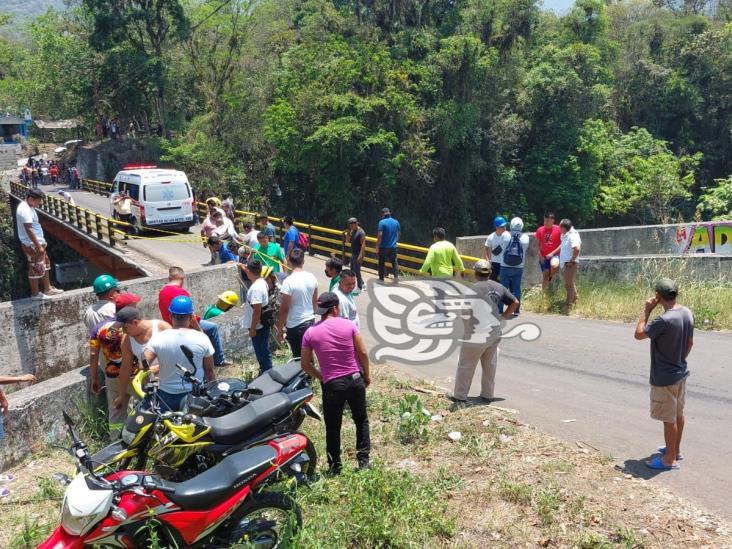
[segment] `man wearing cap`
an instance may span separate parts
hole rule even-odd
[[[352,217],[347,220],[348,230],[345,234],[346,240],[351,246],[350,268],[354,273],[356,277],[359,291],[363,289],[363,281],[361,271],[366,245],[365,240],[366,236],[365,232],[358,222],[357,218]]]
[[[50,261],[46,252],[47,245],[41,225],[36,210],[43,202],[43,192],[38,189],[29,189],[26,193],[26,199],[18,204],[16,211],[16,219],[18,234],[22,250],[26,257],[28,265],[28,278],[31,291],[31,298],[39,300],[64,292],[62,290],[51,286],[49,277],[50,267]],[[38,289],[40,284],[43,290]]]
[[[90,372],[91,392],[98,396],[102,389],[97,367],[100,361],[100,350],[103,357],[104,385],[107,401],[109,433],[112,440],[118,436],[126,419],[127,386],[122,386],[119,381],[120,370],[122,363],[122,350],[121,345],[123,336],[122,325],[114,319],[104,319],[89,332],[90,363]],[[115,310],[119,311],[127,307],[134,307],[140,301],[140,297],[130,292],[117,293],[114,299]],[[134,375],[137,361],[133,361],[131,375]],[[118,408],[113,405],[119,399],[121,406]]]
[[[228,290],[218,295],[216,304],[212,304],[207,307],[204,312],[203,319],[206,320],[220,315],[229,310],[238,303],[239,298],[236,292]]]
[[[483,344],[464,343],[461,347],[455,379],[455,385],[453,395],[456,409],[465,405],[478,361],[480,361],[482,370],[480,398],[489,403],[494,397],[495,379],[497,368],[499,333],[495,337],[491,337]],[[476,282],[472,285],[472,289],[482,298],[488,302],[494,315],[499,319],[499,305],[506,307],[502,315],[503,320],[512,318],[514,312],[519,305],[519,300],[504,286],[490,279],[491,271],[491,265],[486,259],[475,262],[474,269]]]
[[[464,265],[457,250],[453,244],[445,239],[446,235],[445,228],[437,227],[432,230],[433,243],[430,247],[424,262],[419,272],[424,274],[429,273],[434,277],[444,278],[453,276],[455,271],[461,274],[465,271]]]
[[[323,319],[306,331],[302,343],[302,368],[309,375],[321,381],[322,385],[323,408],[326,433],[326,443],[329,469],[332,474],[339,474],[342,468],[340,435],[344,405],[348,403],[356,428],[356,452],[359,469],[369,468],[370,441],[366,399],[366,389],[371,382],[368,356],[365,344],[355,324],[347,319],[340,317],[338,296],[330,292],[324,292],[317,300],[317,313]],[[319,368],[314,365],[313,354],[317,357]]]
[[[140,310],[134,306],[126,306],[116,313],[115,319],[121,327],[123,333],[121,345],[122,353],[122,360],[118,378],[120,387],[129,387],[130,380],[136,365],[141,364],[144,357],[144,348],[151,338],[161,331],[171,329],[171,325],[162,320],[155,319],[151,320],[144,319]],[[112,401],[115,409],[122,409],[127,406],[128,397],[127,393],[121,393]],[[158,367],[156,363],[150,365],[152,371],[157,372]]]
[[[686,392],[686,379],[689,374],[688,369],[687,358],[693,346],[694,318],[689,309],[677,303],[678,287],[674,281],[665,278],[658,281],[655,287],[655,295],[647,300],[635,331],[635,340],[650,339],[651,364],[650,373],[650,414],[652,418],[663,422],[665,446],[659,448],[660,455],[645,463],[651,468],[664,471],[678,468],[678,461],[683,459],[680,453],[680,447],[684,426],[684,411]],[[650,315],[659,304],[663,307],[663,312],[653,320],[649,322]]]
[[[193,386],[184,380],[176,366],[177,363],[188,369],[195,368],[194,376],[201,382],[215,381],[214,364],[214,349],[209,339],[201,332],[190,328],[194,313],[193,301],[187,296],[178,296],[171,301],[169,308],[172,321],[172,329],[160,331],[151,338],[146,345],[144,352],[145,359],[151,364],[157,359],[159,364],[159,387],[158,396],[169,410],[178,411],[185,396],[191,392]],[[183,346],[188,347],[193,355],[193,365],[191,365],[182,350]]]
[[[495,231],[488,236],[485,242],[485,259],[491,263],[491,270],[490,279],[499,283],[501,265],[503,257],[503,253],[510,240],[510,234],[506,231],[507,223],[506,219],[501,216],[495,216],[494,223]]]
[[[399,271],[398,271],[397,248],[401,230],[400,223],[391,216],[391,211],[387,208],[383,208],[381,212],[381,219],[378,225],[377,232],[378,268],[379,279],[383,282],[386,274],[386,262],[389,261],[392,265],[392,269],[394,278],[394,282],[398,282]]]

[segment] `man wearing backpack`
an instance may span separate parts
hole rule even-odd
[[[285,229],[285,233],[283,239],[284,256],[289,257],[290,252],[298,247],[299,247],[299,238],[300,234],[298,229],[294,225],[293,218],[290,216],[283,217],[283,222]]]
[[[518,217],[514,217],[510,223],[510,238],[503,255],[500,273],[500,283],[510,291],[517,299],[521,300],[521,285],[524,269],[525,258],[529,243],[529,236],[522,234],[524,225],[522,219]],[[514,317],[519,315],[519,307],[514,313]],[[503,312],[502,304],[499,311]]]

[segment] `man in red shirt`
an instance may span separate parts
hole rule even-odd
[[[537,229],[535,236],[539,244],[539,262],[542,273],[542,289],[546,291],[552,279],[557,273],[559,266],[559,258],[558,256],[561,243],[561,232],[559,226],[555,224],[555,215],[551,212],[547,212],[544,216],[544,225]]]
[[[168,309],[173,299],[181,295],[191,297],[189,293],[183,287],[185,279],[185,274],[182,268],[172,265],[169,269],[169,282],[163,287],[159,293],[159,308],[162,319],[167,323],[172,324],[172,316]],[[214,349],[214,362],[215,366],[225,366],[233,364],[225,358],[223,343],[216,323],[201,319],[197,315],[193,315],[191,329],[199,330],[208,336]]]

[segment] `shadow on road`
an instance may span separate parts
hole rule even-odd
[[[649,461],[657,454],[652,454],[648,456],[640,459],[626,459],[621,470],[625,473],[631,475],[634,477],[649,480],[667,471],[658,470],[649,468],[645,463]]]

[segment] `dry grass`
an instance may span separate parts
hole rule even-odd
[[[303,507],[305,526],[296,547],[450,547],[461,548],[507,547],[571,547],[594,548],[617,547],[732,547],[730,528],[726,522],[695,507],[663,489],[615,470],[609,459],[589,448],[573,446],[542,434],[519,421],[512,412],[490,406],[474,406],[452,413],[440,390],[408,378],[395,378],[384,368],[378,368],[369,394],[374,470],[355,474],[355,432],[349,417],[343,421],[344,474],[334,478],[321,477],[308,488],[300,488],[296,495]],[[56,470],[71,472],[71,458],[53,451],[16,469],[12,497],[1,504],[0,547],[24,548],[23,535],[34,543],[57,518],[60,502],[38,484]],[[441,414],[442,421],[403,418],[404,405],[415,409],[408,396],[413,394],[430,414]],[[316,444],[324,468],[324,427],[308,419],[303,427]],[[461,439],[453,443],[447,436],[452,431],[461,432]],[[240,375],[243,368],[235,366],[230,373]]]
[[[578,282],[579,298],[571,314],[586,318],[632,322],[637,320],[646,299],[654,295],[654,282],[663,276],[677,281],[680,289],[679,302],[691,309],[694,314],[697,328],[711,330],[732,330],[732,281],[722,278],[715,280],[705,280],[684,262],[671,262],[655,260],[639,261],[637,273],[630,280],[622,281],[598,279],[580,275]],[[542,293],[540,287],[534,287],[523,295],[522,307],[530,311],[541,313],[562,313],[565,293],[557,276],[553,284],[553,291],[546,294]]]

